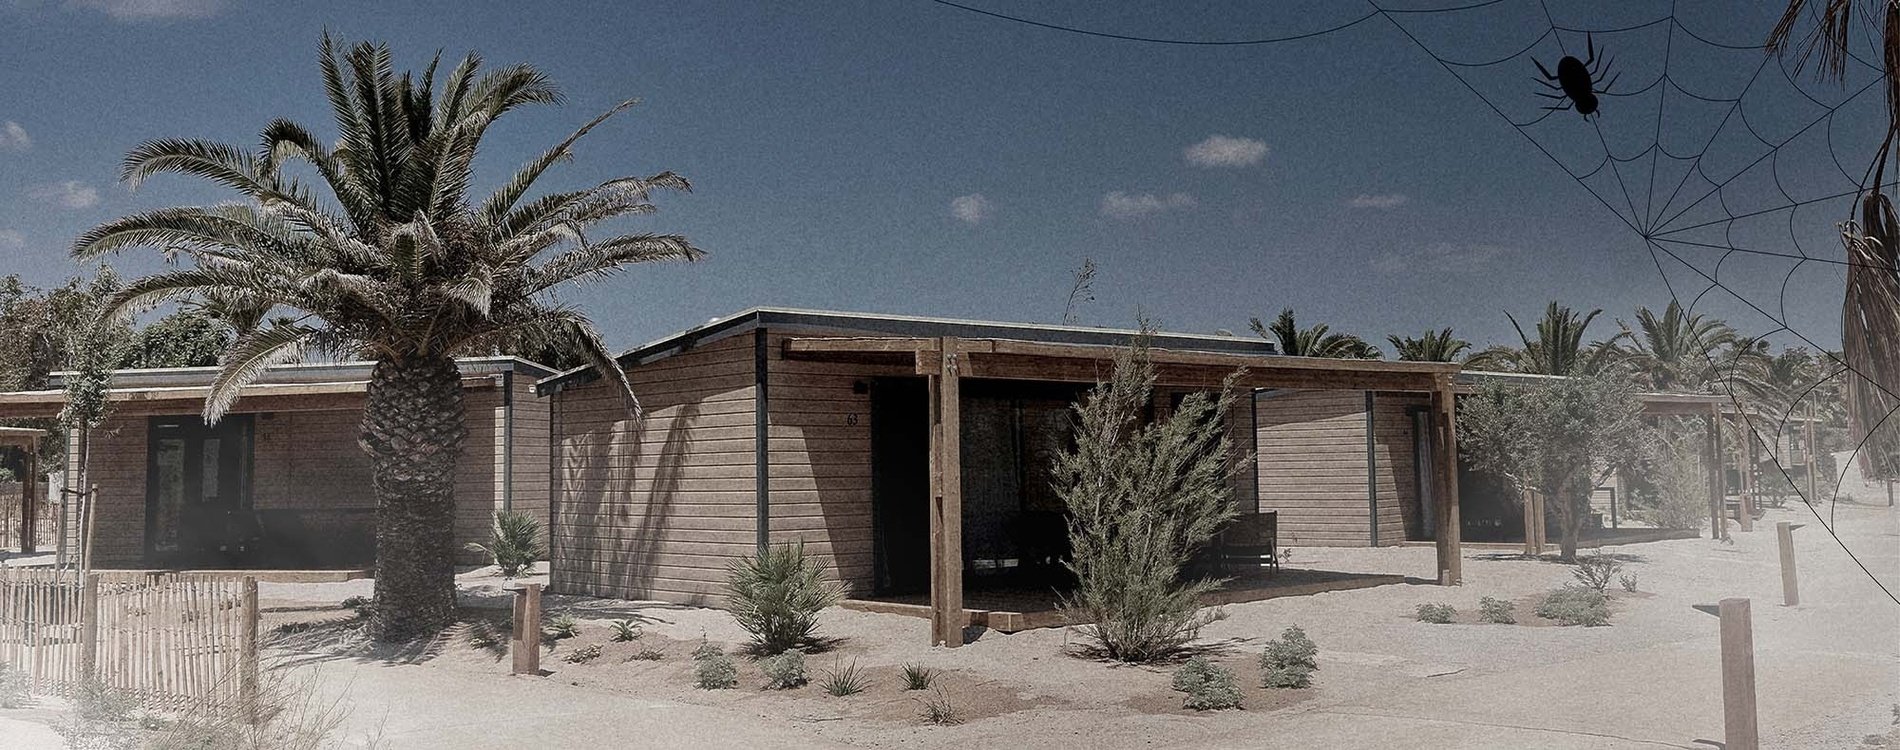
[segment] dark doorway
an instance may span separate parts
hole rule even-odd
[[[929,583],[928,495],[929,491],[929,413],[927,382],[920,378],[880,378],[871,387],[871,437],[875,592],[881,595],[927,592]]]
[[[250,509],[252,426],[251,415],[229,415],[215,425],[207,425],[197,416],[152,417],[149,426],[146,520],[146,557],[150,565],[165,567],[235,567],[247,564],[257,533]]]

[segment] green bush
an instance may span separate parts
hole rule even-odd
[[[350,610],[359,618],[368,618],[372,605],[372,600],[367,597],[359,596],[352,596],[343,600],[340,604],[342,608]]]
[[[928,723],[941,726],[958,724],[962,721],[961,714],[954,707],[941,689],[937,689],[920,700],[922,707],[921,716]]]
[[[929,689],[935,680],[936,673],[932,670],[917,664],[906,664],[902,671],[902,677],[905,690],[910,691]]]
[[[1615,558],[1600,554],[1579,557],[1572,575],[1582,585],[1600,594],[1605,592],[1610,583],[1615,579],[1622,566]]]
[[[816,561],[805,556],[802,540],[794,545],[781,545],[767,549],[760,555],[743,559],[729,569],[727,585],[728,600],[733,616],[753,638],[752,648],[756,653],[775,654],[791,649],[815,645],[818,613],[842,600],[842,589],[836,582],[827,580]]]
[[[777,655],[763,659],[759,664],[766,678],[765,688],[777,690],[790,689],[806,685],[809,681],[803,653],[796,650],[787,650]]]
[[[1236,683],[1232,672],[1213,663],[1204,656],[1194,656],[1172,676],[1172,689],[1188,694],[1182,707],[1199,711],[1241,708],[1242,694]]]
[[[616,642],[628,642],[636,640],[642,636],[641,628],[630,619],[620,619],[611,622],[612,640]]]
[[[1422,603],[1417,606],[1415,616],[1418,621],[1436,624],[1449,624],[1455,621],[1456,611],[1454,607],[1447,603]]]
[[[563,657],[564,661],[571,664],[583,664],[598,658],[602,652],[601,646],[597,644],[591,644],[571,651]]]
[[[548,640],[563,640],[573,638],[579,635],[579,625],[577,620],[570,614],[563,613],[550,618],[544,628],[544,637]]]
[[[1502,600],[1487,596],[1480,599],[1480,617],[1483,622],[1497,624],[1516,624],[1514,602]]]
[[[857,665],[855,661],[847,667],[837,664],[826,672],[820,684],[826,692],[833,696],[841,697],[860,693],[869,688],[869,678]]]
[[[1318,650],[1316,646],[1298,626],[1291,626],[1285,630],[1280,638],[1268,643],[1260,658],[1263,688],[1304,688],[1310,685],[1311,673],[1319,669],[1316,660]]]
[[[547,554],[540,541],[541,525],[530,515],[513,511],[504,511],[496,515],[489,545],[470,543],[467,548],[487,555],[505,578],[515,578],[531,570],[533,564]]]
[[[701,689],[727,689],[737,686],[737,664],[733,657],[725,653],[717,647],[704,644],[695,652],[694,663],[695,684]]]
[[[1638,590],[1638,580],[1635,574],[1624,575],[1619,577],[1619,583],[1624,591],[1630,593],[1636,593]]]
[[[649,647],[643,649],[628,657],[626,661],[633,661],[637,660],[648,661],[658,661],[664,659],[664,652],[656,648]]]
[[[1567,585],[1549,593],[1540,601],[1535,611],[1538,616],[1553,620],[1567,626],[1603,626],[1609,624],[1609,613],[1606,599],[1603,594],[1586,587]]]

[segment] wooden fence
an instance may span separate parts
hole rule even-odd
[[[254,578],[215,574],[99,572],[83,575],[68,569],[0,568],[0,663],[28,677],[30,691],[66,694],[93,681],[154,707],[182,709],[198,706],[247,705],[255,699],[258,669],[257,586]]]

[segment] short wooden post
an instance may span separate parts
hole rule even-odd
[[[1810,406],[1808,418],[1804,421],[1806,448],[1808,494],[1804,500],[1810,505],[1818,501],[1817,474],[1820,466],[1817,459],[1815,438],[1813,410]]]
[[[1741,491],[1738,514],[1741,532],[1752,532],[1754,524],[1755,495],[1757,488],[1753,474],[1754,469],[1755,442],[1751,431],[1744,424],[1736,432],[1743,445],[1738,446],[1738,460],[1740,464],[1740,477]]]
[[[27,444],[24,448],[24,474],[21,478],[22,488],[22,510],[20,522],[20,549],[22,554],[34,554],[37,549],[36,539],[38,502],[39,490],[36,442]]]
[[[79,678],[84,684],[98,682],[99,674],[97,664],[99,633],[99,598],[100,573],[88,573],[83,578],[80,601],[79,668]]]
[[[1779,521],[1776,525],[1780,558],[1782,583],[1784,595],[1784,606],[1796,606],[1799,601],[1797,572],[1791,522]]]
[[[1720,412],[1716,406],[1711,405],[1707,423],[1707,441],[1705,457],[1708,474],[1709,504],[1712,539],[1722,539],[1727,537],[1725,511],[1725,491],[1724,487],[1721,426]]]
[[[1727,598],[1719,601],[1721,659],[1726,750],[1759,750],[1759,744],[1756,709],[1756,695],[1750,600],[1746,598]]]
[[[255,723],[257,719],[259,680],[259,615],[257,578],[245,575],[241,583],[241,618],[239,626],[239,670],[238,695],[240,707],[249,722]]]
[[[513,605],[513,614],[511,644],[513,674],[540,674],[539,662],[541,643],[541,584],[530,583],[517,589]]]

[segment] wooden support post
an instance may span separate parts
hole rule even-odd
[[[239,673],[238,690],[239,704],[250,723],[255,723],[257,719],[259,680],[259,614],[257,578],[246,575],[241,582],[241,619],[239,629]]]
[[[1804,423],[1806,443],[1807,475],[1808,492],[1805,502],[1812,504],[1818,501],[1817,476],[1820,466],[1816,449],[1813,410],[1810,406],[1808,418]]]
[[[100,573],[86,573],[83,579],[80,598],[79,669],[79,680],[89,684],[98,681],[99,599]]]
[[[1437,433],[1435,479],[1438,490],[1435,499],[1438,504],[1436,539],[1436,578],[1441,585],[1456,585],[1462,581],[1461,533],[1457,470],[1459,465],[1456,435],[1455,398],[1448,376],[1441,376],[1432,396],[1433,425]]]
[[[1537,511],[1537,499],[1539,493],[1535,490],[1526,490],[1522,505],[1523,517],[1524,554],[1529,557],[1536,557],[1541,555],[1542,549],[1537,526],[1540,521]]]
[[[1707,445],[1705,451],[1705,463],[1708,473],[1710,518],[1712,530],[1712,539],[1726,539],[1725,498],[1723,471],[1721,420],[1718,408],[1712,405],[1706,421],[1707,427]]]
[[[1753,475],[1755,450],[1756,444],[1751,430],[1742,421],[1736,432],[1739,439],[1738,452],[1738,462],[1740,470],[1741,492],[1738,508],[1738,513],[1741,532],[1753,532],[1756,484]]]
[[[37,461],[37,444],[29,443],[23,446],[24,451],[22,485],[22,504],[20,518],[20,549],[23,554],[32,554],[37,551],[36,540],[38,502],[36,496],[40,494]]]
[[[1759,744],[1756,710],[1755,676],[1750,601],[1746,598],[1727,598],[1719,602],[1721,659],[1726,750],[1758,750]]]
[[[963,606],[963,563],[961,495],[960,341],[952,336],[940,339],[939,362],[936,374],[930,378],[931,413],[930,448],[932,486],[929,513],[931,563],[932,645],[962,646],[965,621]]]
[[[1780,521],[1776,524],[1780,558],[1782,583],[1784,596],[1784,606],[1796,606],[1799,601],[1797,572],[1791,523],[1787,521]]]
[[[513,605],[510,647],[512,658],[512,674],[540,675],[539,663],[541,644],[541,584],[530,583],[516,590]]]

